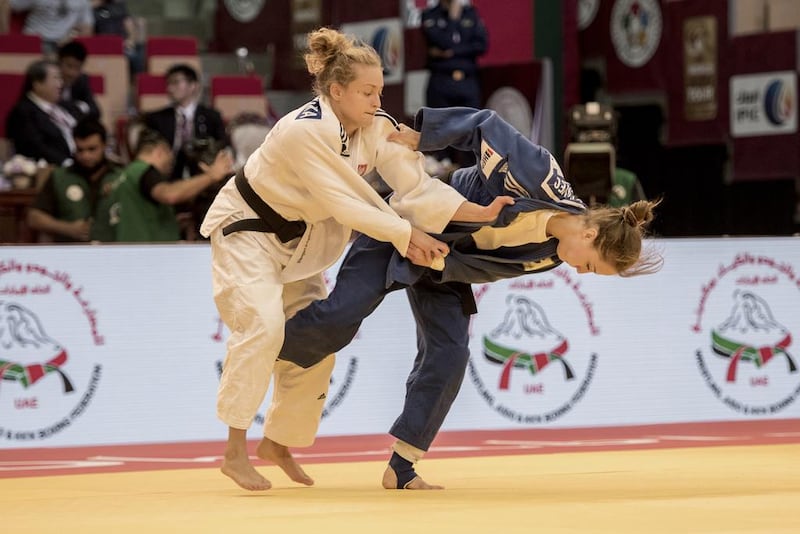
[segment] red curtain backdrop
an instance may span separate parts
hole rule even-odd
[[[310,87],[310,80],[306,72],[300,68],[292,42],[291,11],[291,0],[267,0],[261,12],[250,22],[242,23],[233,18],[224,4],[223,0],[218,0],[215,21],[214,37],[209,47],[212,52],[231,53],[240,47],[246,47],[253,53],[264,54],[270,46],[274,47],[275,55],[272,77],[272,88],[293,90],[306,89]]]
[[[223,0],[217,0],[217,6],[214,24],[214,36],[210,45],[211,50],[217,52],[232,52],[241,47],[246,47],[255,52],[263,53],[268,45],[282,42],[288,40],[290,36],[290,30],[288,22],[291,18],[290,8],[290,0],[268,0],[258,15],[252,21],[245,23],[237,21],[228,11]]]
[[[609,26],[611,4],[613,0],[600,0],[598,9],[594,18],[588,26],[578,32],[578,46],[581,58],[587,59],[592,58],[605,58],[609,51],[610,43],[608,30]],[[568,3],[577,4],[577,0]]]
[[[255,53],[264,53],[270,45],[276,49],[272,89],[302,90],[310,88],[310,80],[299,59],[293,41],[291,0],[267,0],[262,10],[255,19],[247,23],[242,23],[234,19],[225,7],[223,0],[219,0],[215,23],[215,35],[209,48],[215,52],[233,52],[239,47],[246,47]],[[524,64],[533,60],[533,2],[529,0],[505,0],[501,3],[491,0],[472,0],[487,26],[489,34],[489,51],[480,61],[482,67],[509,64]],[[339,26],[344,23],[396,17],[400,16],[400,2],[396,0],[375,0],[365,3],[359,0],[321,0],[321,25]],[[420,28],[411,28],[404,31],[406,71],[419,70],[425,66],[425,45]],[[384,107],[391,113],[402,117],[403,83],[386,88],[384,92]]]
[[[482,67],[528,62],[533,60],[533,31],[534,15],[533,2],[529,0],[504,0],[501,8],[497,0],[473,0],[473,4],[487,27],[489,44],[488,52],[478,60]],[[426,55],[424,37],[421,28],[410,28],[405,31],[406,69],[410,71],[424,69]]]
[[[532,61],[525,63],[519,63],[508,65],[485,67],[480,67],[481,85],[481,90],[485,100],[497,90],[503,87],[512,87],[520,91],[526,98],[533,112],[536,108],[536,98],[540,83],[541,75],[541,63],[537,61]]]
[[[489,66],[528,62],[533,60],[533,39],[534,9],[532,0],[473,0],[473,4],[478,11],[488,30],[489,44],[488,52],[478,60],[481,66]]]
[[[728,0],[684,0],[665,3],[665,55],[669,60],[665,61],[668,109],[668,144],[673,145],[704,144],[718,144],[726,142],[729,128],[729,97],[728,82],[730,74],[730,55],[726,52],[728,48]],[[713,87],[715,95],[706,99],[704,95],[689,97],[694,103],[687,104],[687,91],[706,91]],[[713,67],[713,75],[687,74],[687,65],[692,72],[706,72]],[[716,35],[705,35],[705,27],[710,23],[713,27],[712,31]],[[702,49],[696,54],[689,51],[690,47]],[[693,38],[692,33],[703,33],[699,36],[695,35],[694,43],[687,41]],[[700,31],[692,32],[696,24],[700,24]],[[696,60],[698,54],[706,57]]]

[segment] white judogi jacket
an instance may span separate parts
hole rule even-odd
[[[248,158],[244,172],[253,190],[270,206],[288,220],[305,220],[307,226],[282,274],[283,283],[299,280],[320,272],[332,265],[343,252],[353,229],[382,241],[390,242],[405,256],[410,239],[411,224],[395,215],[407,218],[420,230],[435,233],[443,230],[465,198],[451,187],[425,174],[422,155],[385,138],[396,129],[397,122],[382,110],[377,113],[371,126],[358,130],[352,138],[348,137],[325,97],[319,97],[283,117],[269,133],[259,149]],[[229,180],[216,197],[201,227],[201,233],[207,237],[218,227],[240,219],[257,217],[237,191],[234,180]],[[388,205],[362,177],[374,168],[395,192]]]

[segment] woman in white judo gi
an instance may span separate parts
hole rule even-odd
[[[306,370],[290,362],[275,362],[283,342],[285,319],[314,300],[327,295],[322,273],[342,255],[353,229],[394,246],[398,253],[421,266],[447,254],[449,248],[424,232],[441,232],[451,220],[469,222],[494,221],[503,206],[514,202],[507,196],[487,206],[471,203],[452,188],[424,174],[422,156],[386,139],[398,124],[380,108],[383,75],[379,57],[372,48],[332,29],[320,29],[308,35],[309,51],[305,57],[308,70],[314,77],[315,100],[281,118],[235,179],[229,181],[218,194],[201,227],[201,233],[211,238],[214,299],[221,317],[231,331],[217,398],[217,416],[230,427],[221,471],[246,490],[266,490],[272,485],[250,464],[245,436],[274,375],[276,391],[292,387],[294,405],[288,408],[275,402],[266,419],[263,439],[257,449],[258,456],[276,463],[295,481],[309,485],[314,483],[292,459],[287,446],[310,446],[317,432],[318,418],[301,425],[290,424],[296,412],[321,413],[333,364],[332,358]],[[395,192],[389,206],[362,177],[375,168]],[[298,375],[314,388],[297,401]],[[317,374],[324,380],[307,380]]]

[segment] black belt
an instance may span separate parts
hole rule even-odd
[[[235,175],[235,184],[242,197],[260,218],[254,219],[243,219],[230,224],[223,228],[223,236],[234,232],[243,231],[254,231],[268,233],[273,233],[284,243],[292,240],[303,235],[306,229],[306,222],[301,220],[295,221],[287,220],[273,209],[258,196],[249,184],[241,169]]]
[[[462,310],[465,315],[472,315],[478,313],[477,305],[471,285],[467,283],[459,282],[448,282],[447,285],[450,286],[459,297],[461,301]]]

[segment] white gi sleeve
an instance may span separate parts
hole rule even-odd
[[[377,143],[376,169],[387,184],[393,189],[394,193],[390,198],[390,206],[402,217],[410,221],[416,227],[426,232],[438,233],[443,231],[446,225],[450,222],[459,206],[467,200],[458,191],[439,180],[431,177],[424,171],[424,156],[420,153],[386,139],[394,129],[393,119],[379,115],[374,120],[380,122],[375,130],[380,137]]]
[[[336,221],[378,240],[391,243],[405,257],[411,236],[411,225],[396,214],[361,176],[341,158],[338,151],[341,144],[338,136],[332,135],[327,139],[326,132],[318,128],[290,128],[281,139],[285,153],[293,155],[289,165],[308,190],[313,198],[325,207]]]

